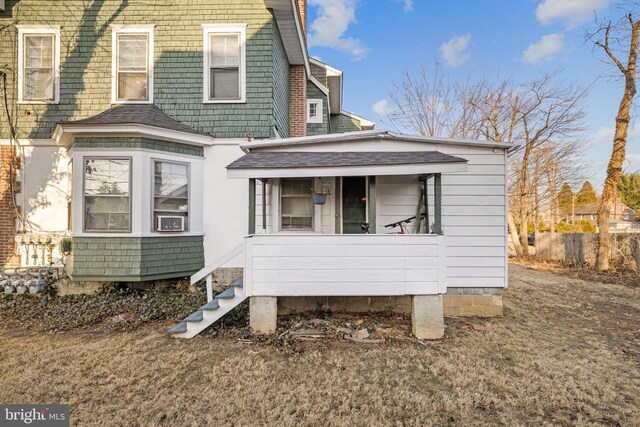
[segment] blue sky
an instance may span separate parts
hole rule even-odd
[[[592,25],[595,10],[601,16],[618,12],[610,0],[309,0],[309,45],[311,54],[344,71],[344,105],[347,110],[378,122],[377,128],[384,128],[378,114],[391,106],[389,92],[394,81],[400,81],[405,70],[414,71],[424,64],[428,71],[435,60],[442,63],[444,72],[453,79],[494,75],[498,72],[517,81],[531,79],[546,71],[558,71],[562,79],[588,86],[595,81],[587,101],[587,130],[583,137],[588,147],[585,156],[591,170],[592,182],[597,189],[602,186],[611,149],[615,116],[622,92],[622,83],[599,76],[612,74],[612,69],[602,62],[604,53],[593,51],[591,44],[584,42],[585,29]],[[626,171],[640,170],[640,125],[632,129],[628,143]]]

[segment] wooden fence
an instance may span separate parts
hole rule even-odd
[[[585,265],[594,265],[597,253],[597,233],[567,233],[563,234],[557,233],[552,237],[550,233],[541,233],[536,236],[535,243],[535,256],[540,259],[561,261],[572,264]],[[612,265],[640,270],[640,233],[611,233],[611,261]]]

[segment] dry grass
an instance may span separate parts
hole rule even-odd
[[[10,330],[0,331],[0,399],[4,402],[71,403],[73,425],[137,426],[246,425],[339,425],[362,426],[387,425],[460,425],[464,426],[503,425],[640,425],[640,289],[607,284],[596,284],[512,265],[510,287],[505,294],[506,317],[492,320],[450,320],[446,339],[438,343],[425,345],[402,340],[374,346],[336,342],[304,342],[301,352],[287,352],[271,344],[245,344],[230,338],[200,337],[190,341],[174,340],[163,334],[166,324],[153,324],[132,332],[113,332],[49,334]],[[472,323],[483,323],[487,331],[474,331]]]

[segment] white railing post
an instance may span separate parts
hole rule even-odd
[[[207,298],[207,302],[209,302],[213,300],[213,291],[212,278],[213,274],[209,273],[206,277],[206,286]]]

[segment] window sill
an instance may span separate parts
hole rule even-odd
[[[203,99],[203,104],[241,104],[246,103],[246,99],[234,100],[211,100],[205,99],[204,101]]]
[[[18,105],[56,105],[61,103],[58,100],[54,101],[36,101],[22,100],[17,102]]]
[[[131,104],[153,104],[153,100],[139,101],[122,101],[112,100],[111,103],[112,105]]]

